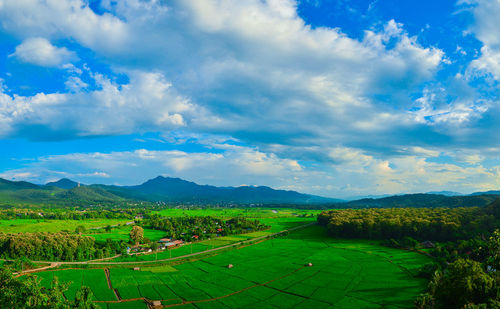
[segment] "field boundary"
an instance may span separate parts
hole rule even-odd
[[[105,262],[106,260],[110,260],[121,256],[121,255],[100,259],[88,261],[71,262],[65,261],[31,261],[34,263],[45,263],[56,264],[56,266],[39,268],[29,270],[19,273],[20,276],[28,272],[36,272],[43,271],[47,269],[62,265],[125,265],[148,264],[153,264],[178,260],[182,259],[206,254],[242,245],[252,245],[273,237],[300,229],[306,228],[317,224],[316,220],[307,224],[294,227],[271,234],[262,236],[247,240],[243,240],[238,242],[215,248],[171,258],[147,261],[133,261],[111,262]],[[2,261],[15,261],[11,260],[5,259]]]
[[[250,289],[255,288],[261,286],[265,286],[269,288],[273,289],[281,293],[289,294],[306,299],[310,299],[310,297],[290,292],[285,291],[280,289],[268,286],[271,283],[280,280],[289,276],[303,269],[308,266],[302,266],[290,272],[277,278],[272,279],[263,283],[257,283],[253,285],[249,286],[237,291],[231,293],[216,297],[198,300],[186,301],[185,300],[179,303],[164,305],[162,305],[162,308],[167,308],[181,306],[191,304],[202,303],[220,300],[246,291]],[[114,303],[129,302],[141,300],[149,304],[153,301],[170,301],[176,299],[166,299],[154,300],[144,297],[139,297],[141,298],[123,299],[111,301],[93,301],[99,303]],[[317,301],[322,302],[331,306],[332,303],[321,300]]]

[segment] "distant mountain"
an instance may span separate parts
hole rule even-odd
[[[432,192],[427,192],[427,194],[435,194],[449,196],[460,196],[465,194],[463,194],[458,192],[448,191],[430,191]]]
[[[58,186],[72,186],[70,181],[61,181],[44,185],[37,185],[27,182],[15,182],[6,180],[0,178],[0,204],[20,204],[24,203],[35,204],[53,204],[76,205],[82,205],[106,203],[113,203],[125,201],[127,199],[111,193],[98,187],[78,186],[68,189],[62,188]]]
[[[0,178],[0,190],[10,190],[14,191],[28,189],[37,189],[40,187],[39,186],[28,182],[22,181],[11,181]]]
[[[340,202],[341,200],[332,199],[311,195],[299,193],[295,191],[277,190],[263,186],[218,187],[207,185],[199,185],[195,183],[178,178],[163,177],[159,176],[140,185],[136,186],[122,187],[134,191],[143,196],[148,196],[152,200],[198,202],[257,203],[287,203],[291,204],[326,203]],[[120,194],[116,190],[115,194]]]
[[[488,191],[480,192],[475,192],[469,195],[472,195],[470,196],[485,195],[500,195],[500,191],[496,190],[492,190]]]
[[[353,196],[344,198],[344,201],[352,201],[364,199],[377,199],[392,196],[391,194],[383,194],[379,195],[371,195]]]
[[[0,179],[0,203],[44,203],[72,205],[81,205],[109,203],[117,203],[131,201],[166,202],[200,204],[220,203],[225,204],[316,204],[321,203],[325,204],[342,202],[342,200],[325,198],[317,196],[299,193],[295,191],[277,190],[264,186],[218,187],[207,185],[201,185],[178,178],[163,177],[159,176],[140,185],[132,186],[91,185],[79,186],[77,182],[68,179],[64,179],[41,186],[25,182],[16,182]]]
[[[76,187],[78,187],[78,183],[69,179],[65,178],[63,178],[59,180],[54,182],[49,182],[45,185],[48,186],[52,186],[57,187],[63,189],[72,189]]]
[[[23,181],[11,181],[0,178],[0,205],[13,205],[26,203],[33,204],[72,205],[102,205],[107,204],[116,205],[121,203],[140,202],[159,202],[201,204],[223,204],[227,205],[236,204],[246,205],[250,204],[267,205],[271,207],[293,207],[302,208],[306,207],[327,208],[384,208],[407,207],[461,207],[484,206],[494,201],[500,195],[500,191],[477,192],[470,195],[459,195],[455,192],[444,191],[429,193],[410,194],[367,198],[349,201],[335,199],[300,193],[295,191],[277,190],[264,186],[219,187],[208,185],[201,185],[178,178],[163,177],[159,176],[142,184],[133,186],[94,185],[78,186],[77,182],[67,179],[63,179],[43,185],[38,185]]]
[[[338,205],[343,208],[391,208],[414,207],[431,207],[429,208],[446,207],[452,208],[459,207],[465,207],[484,206],[494,201],[496,197],[492,195],[462,196],[447,196],[439,194],[432,194],[421,193],[415,194],[398,195],[376,199],[363,199],[340,204]]]

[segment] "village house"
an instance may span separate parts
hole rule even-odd
[[[182,245],[184,242],[181,240],[172,240],[169,238],[163,238],[158,241],[159,245],[159,249],[163,250],[166,249],[176,247]]]

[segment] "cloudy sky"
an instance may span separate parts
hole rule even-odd
[[[222,185],[264,185],[333,197],[341,197],[449,190],[465,193],[500,188],[500,23],[500,1],[370,0],[177,0],[89,0],[0,0],[0,178],[43,183],[65,177],[86,183],[136,184],[158,175],[179,177],[203,184]]]

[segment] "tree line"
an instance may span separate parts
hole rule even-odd
[[[469,238],[482,233],[490,233],[499,225],[500,213],[497,217],[493,207],[489,206],[482,208],[475,207],[471,208],[402,208],[380,209],[348,209],[324,211],[318,215],[318,223],[326,227],[329,234],[334,237],[340,237],[374,239],[401,239],[405,237],[410,237],[419,240],[452,241]]]
[[[57,233],[28,233],[10,234],[0,233],[0,257],[7,259],[14,259],[26,257],[32,260],[69,261],[78,261],[103,258],[115,255],[122,252],[127,245],[124,241],[118,242],[109,240],[97,242],[93,237],[71,234],[64,232]]]
[[[57,220],[75,220],[98,219],[134,219],[136,215],[144,213],[139,209],[118,209],[108,210],[104,209],[94,210],[59,210],[37,209],[5,209],[0,211],[0,220],[21,219],[34,219]]]

